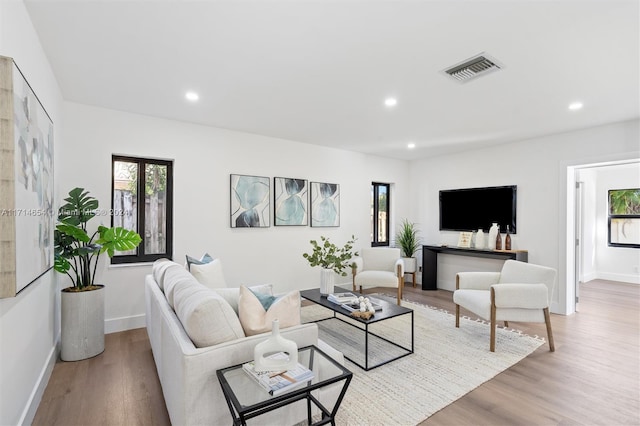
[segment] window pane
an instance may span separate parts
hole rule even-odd
[[[114,161],[114,171],[113,216],[113,226],[138,231],[136,193],[137,187],[138,165],[132,162]],[[127,251],[116,251],[115,256],[136,254],[137,249]]]
[[[640,243],[640,218],[612,218],[610,221],[610,244],[639,245]]]
[[[377,242],[386,242],[387,240],[386,230],[387,230],[388,211],[387,200],[387,186],[378,186],[378,218],[377,216],[378,223],[378,235]]]
[[[166,188],[167,166],[155,164],[146,164],[145,170],[145,254],[158,254],[166,252]]]

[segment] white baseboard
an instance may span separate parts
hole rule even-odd
[[[146,327],[145,314],[141,314],[139,315],[124,317],[109,319],[105,320],[105,334],[108,334],[117,332]]]
[[[640,275],[636,274],[622,274],[618,273],[598,272],[597,275],[597,279],[616,281],[634,284],[640,284]]]
[[[22,415],[19,421],[19,425],[30,425],[32,424],[43,395],[50,378],[59,353],[59,347],[60,337],[59,334],[55,344],[51,349],[46,361],[38,378],[37,382],[32,391]]]

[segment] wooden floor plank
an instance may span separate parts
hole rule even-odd
[[[640,425],[640,286],[599,280],[582,285],[580,292],[580,311],[572,316],[551,315],[556,351],[551,353],[546,343],[528,357],[425,420],[422,425]],[[170,425],[145,328],[106,335],[105,353],[88,360],[73,362],[57,362],[34,419],[33,425],[91,426],[96,425]],[[452,293],[444,290],[426,291],[408,286],[404,292],[405,299],[453,312]],[[547,338],[544,324],[513,323],[509,326],[528,334]],[[371,289],[381,292],[394,296],[393,289]],[[407,395],[407,398],[428,398],[430,395]],[[463,315],[473,317],[472,313],[462,310]],[[487,351],[490,338],[487,333]]]

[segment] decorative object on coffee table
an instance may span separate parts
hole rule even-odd
[[[356,238],[352,235],[351,239],[347,241],[343,247],[339,248],[334,244],[330,242],[328,237],[320,236],[320,244],[315,240],[311,240],[312,249],[312,253],[304,253],[303,257],[308,260],[312,267],[318,266],[322,266],[321,277],[321,294],[326,295],[334,292],[333,284],[334,274],[338,274],[342,276],[347,276],[346,268],[351,265],[351,260],[353,256],[357,256],[358,252],[354,253],[352,251]]]

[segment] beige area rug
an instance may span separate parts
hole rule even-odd
[[[355,374],[337,414],[337,425],[415,425],[469,392],[527,356],[544,343],[544,339],[525,335],[517,331],[497,328],[496,353],[489,352],[489,324],[461,317],[460,329],[455,328],[455,316],[449,313],[405,301],[402,305],[414,310],[415,344],[415,353],[369,371],[365,371],[346,359],[346,366]],[[360,356],[364,347],[364,333],[337,320],[331,320],[318,322],[320,338],[335,348],[350,356]],[[370,330],[406,347],[411,345],[410,327],[411,315],[404,315],[370,326]],[[302,307],[302,321],[307,322],[332,316],[332,312],[318,305]],[[370,338],[370,351],[376,359],[389,350],[389,346]],[[373,298],[384,298],[376,294]]]

